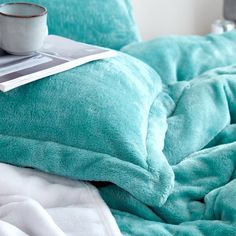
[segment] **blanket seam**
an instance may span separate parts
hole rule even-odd
[[[62,144],[57,142],[45,140],[39,140],[30,138],[26,138],[21,136],[7,135],[1,134],[0,132],[0,136],[16,138],[26,139],[26,140],[39,142],[48,143],[54,143],[60,146],[62,146],[67,147],[84,151],[89,151],[87,152],[95,153],[103,155],[106,155],[114,158],[118,160],[119,162],[128,163],[138,168],[143,169],[143,170],[148,172],[148,175],[150,177],[149,175],[153,175],[152,171],[141,166],[135,164],[131,162],[128,162],[124,160],[120,159],[119,158],[106,153],[97,152],[87,149],[80,148],[68,145]]]

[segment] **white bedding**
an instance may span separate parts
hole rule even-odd
[[[45,174],[34,170],[21,168],[16,167],[4,164],[0,164],[0,235],[3,236],[62,236],[66,235],[71,236],[120,236],[121,234],[109,209],[101,198],[96,188],[88,183],[69,180],[61,177]]]

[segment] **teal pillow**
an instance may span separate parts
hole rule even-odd
[[[33,2],[45,6],[48,10],[48,19],[49,33],[59,35],[83,42],[97,45],[119,50],[122,47],[128,44],[139,41],[140,38],[137,27],[134,21],[131,4],[130,4],[129,0],[27,0],[24,2]],[[22,2],[22,0],[12,0],[9,2]],[[0,4],[6,1],[0,0]]]
[[[136,43],[123,47],[122,51],[140,59],[155,69],[161,77],[162,81],[166,84],[171,84],[180,81],[188,81],[201,74],[211,69],[218,67],[229,65],[236,62],[236,30],[231,32],[220,35],[211,34],[206,36],[169,36],[161,37],[145,42]]]
[[[112,182],[126,190],[137,198],[151,205],[163,204],[172,188],[173,180],[173,172],[162,152],[166,127],[166,112],[161,101],[163,97],[161,94],[162,88],[161,80],[155,71],[147,65],[140,61],[127,55],[121,53],[115,58],[94,62],[27,85],[6,93],[0,93],[0,162],[5,162],[20,166],[36,168],[40,170],[76,179]]]

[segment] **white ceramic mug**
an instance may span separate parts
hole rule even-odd
[[[9,53],[16,55],[29,55],[40,49],[42,46],[45,38],[48,33],[47,26],[47,9],[41,6],[35,4],[27,3],[6,3],[0,5],[0,48],[1,48]]]

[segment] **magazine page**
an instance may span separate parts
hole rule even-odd
[[[111,51],[111,50],[98,47],[99,46],[94,46],[78,42],[65,38],[53,35],[49,35],[46,39],[42,48],[39,52],[49,55],[70,61],[101,53]]]
[[[54,66],[63,64],[64,63],[69,61],[55,57],[52,57],[42,54],[39,53],[33,56],[27,57],[15,56],[7,54],[2,54],[0,58],[0,83],[9,82],[26,75],[29,75],[36,72],[50,68]]]
[[[48,76],[68,70],[75,67],[92,61],[106,58],[111,57],[116,55],[115,51],[81,43],[68,39],[59,36],[49,35],[46,39],[41,51],[30,56],[16,56],[8,54],[1,50],[0,51],[0,90],[4,92],[8,91],[12,89]]]

